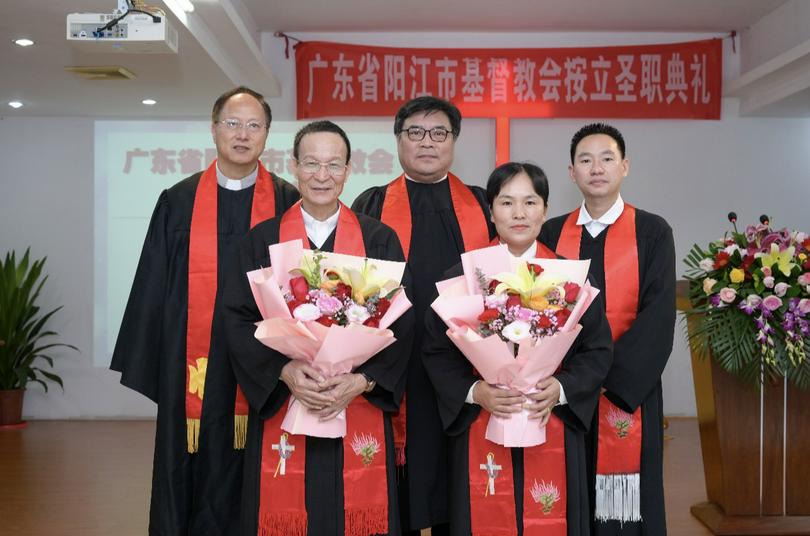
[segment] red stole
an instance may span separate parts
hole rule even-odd
[[[344,533],[349,536],[362,536],[388,533],[388,505],[384,417],[381,410],[372,405],[362,396],[357,396],[346,409],[347,434],[343,439]],[[307,534],[307,517],[305,495],[306,436],[289,434],[280,429],[286,411],[282,409],[264,423],[261,466],[258,534],[262,536],[303,536]],[[365,247],[358,219],[350,209],[341,203],[335,239],[334,252],[365,257]],[[279,242],[300,239],[309,245],[299,202],[291,207],[281,219]]]
[[[640,521],[640,466],[642,425],[640,405],[632,415],[612,404],[606,397],[600,396],[598,426],[596,501],[596,519],[601,520]],[[626,204],[624,210],[618,219],[606,229],[607,233],[604,252],[606,313],[611,329],[613,341],[618,340],[630,327],[636,318],[639,296],[639,271],[635,221],[636,213],[634,206]],[[579,211],[574,211],[566,218],[557,247],[557,253],[567,258],[579,258],[581,233],[586,231],[576,224]]]
[[[483,248],[489,243],[489,230],[485,216],[479,203],[469,188],[455,175],[449,172],[447,177],[453,207],[461,232],[465,251]],[[401,243],[405,257],[409,258],[412,229],[412,217],[405,176],[404,174],[387,185],[380,220],[395,231]],[[403,397],[399,411],[392,419],[397,465],[405,465],[406,419],[406,401]]]
[[[218,238],[217,221],[217,173],[215,160],[201,175],[195,194],[191,221],[189,245],[188,292],[186,351],[185,408],[187,432],[187,452],[193,453],[197,452],[213,316],[217,287]],[[271,176],[259,161],[251,211],[250,227],[275,216],[275,192]],[[238,385],[234,413],[234,448],[244,449],[247,427],[248,404]]]
[[[517,534],[517,523],[515,517],[514,477],[512,469],[512,449],[487,441],[485,435],[489,413],[483,409],[470,427],[468,468],[470,492],[470,504],[472,535],[512,536]],[[522,449],[524,461],[523,507],[524,536],[565,536],[567,532],[567,490],[564,425],[560,419],[552,414],[546,427],[546,442],[542,445]],[[535,258],[558,258],[554,252],[537,241]],[[497,245],[500,241],[496,236],[491,245]]]

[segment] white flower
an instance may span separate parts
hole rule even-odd
[[[763,282],[766,288],[773,288],[775,284],[775,279],[773,276],[767,275],[763,280]]]
[[[740,250],[739,246],[735,243],[730,245],[723,249],[730,257],[736,251],[740,251]]]
[[[507,301],[508,297],[506,293],[487,295],[485,298],[485,308],[497,308],[504,305]]]
[[[714,263],[713,259],[709,258],[703,258],[699,263],[699,265],[700,269],[707,273],[713,270],[714,268]]]
[[[530,336],[531,323],[520,320],[516,320],[503,328],[502,335],[510,341],[516,343]]]
[[[777,296],[782,297],[784,296],[789,288],[788,284],[784,282],[780,282],[776,284],[774,288],[774,292]]]
[[[364,322],[370,317],[368,310],[363,306],[353,304],[346,312],[346,316],[350,323],[362,324]]]
[[[301,321],[311,321],[316,320],[322,316],[320,309],[314,304],[309,303],[305,303],[296,307],[292,315],[297,319]]]

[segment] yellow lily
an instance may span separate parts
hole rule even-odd
[[[397,286],[396,282],[390,279],[376,275],[377,266],[366,261],[361,269],[350,268],[336,269],[330,271],[335,273],[344,284],[351,286],[354,301],[360,305],[364,305],[367,298],[371,297],[377,293],[383,293],[384,290],[391,290]]]
[[[760,256],[760,262],[763,267],[772,267],[775,263],[779,271],[786,276],[790,275],[792,268],[796,265],[792,261],[795,251],[795,247],[791,246],[782,251],[779,250],[779,246],[772,242],[770,252]]]
[[[495,291],[496,295],[505,292],[510,292],[520,294],[522,305],[538,310],[544,301],[547,307],[548,303],[544,298],[550,290],[560,283],[559,279],[543,275],[536,276],[526,262],[521,262],[514,273],[510,272],[505,272],[495,275],[494,279],[500,282]]]
[[[189,392],[192,394],[196,394],[202,401],[204,396],[205,379],[207,370],[207,365],[208,357],[201,357],[196,360],[197,368],[189,364]]]

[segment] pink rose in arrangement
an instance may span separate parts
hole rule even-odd
[[[773,276],[766,276],[763,280],[763,284],[764,284],[766,288],[773,288],[775,285],[775,280]]]
[[[725,303],[729,304],[734,302],[736,298],[737,294],[735,289],[729,287],[725,287],[720,291],[719,295],[721,300]]]
[[[798,305],[798,309],[804,314],[810,314],[810,299],[806,298],[804,298],[799,301]]]
[[[806,285],[810,285],[810,272],[806,272],[799,276],[797,282],[798,280],[799,285],[805,286]]]
[[[774,288],[774,292],[777,296],[782,297],[784,296],[789,288],[789,284],[782,282],[776,284]]]
[[[765,308],[770,311],[774,311],[780,308],[783,304],[782,299],[776,296],[772,295],[765,298],[762,303]]]

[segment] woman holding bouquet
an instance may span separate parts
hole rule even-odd
[[[351,372],[328,377],[302,359],[292,359],[262,344],[254,337],[255,323],[262,320],[245,273],[271,264],[267,246],[300,238],[308,248],[374,259],[405,261],[396,234],[388,227],[361,214],[355,214],[338,200],[349,174],[350,143],[344,131],[331,121],[317,121],[302,128],[296,135],[293,148],[294,170],[303,199],[280,217],[261,222],[243,239],[229,273],[224,292],[226,330],[233,369],[250,405],[242,506],[241,535],[344,535],[399,534],[394,467],[394,453],[390,414],[397,410],[401,398],[413,326],[413,316],[409,310],[391,326],[397,341]],[[280,428],[291,396],[323,421],[346,418],[346,437],[333,439],[288,433]],[[401,284],[408,289],[407,272]]]
[[[585,436],[596,406],[602,382],[611,364],[611,336],[603,308],[596,303],[591,305],[580,319],[582,329],[555,374],[538,382],[534,393],[528,394],[484,382],[446,334],[447,326],[433,311],[429,313],[426,327],[428,335],[424,347],[424,364],[436,389],[442,421],[449,438],[454,462],[451,468],[451,535],[587,535],[589,531]],[[493,244],[504,243],[512,256],[520,259],[559,258],[535,240],[546,217],[549,184],[542,170],[533,164],[509,162],[496,168],[487,181],[487,195],[498,236]],[[527,409],[530,417],[546,428],[546,442],[536,446],[523,448],[507,448],[485,439],[489,415],[506,418]],[[446,277],[462,275],[461,265],[449,270]]]

